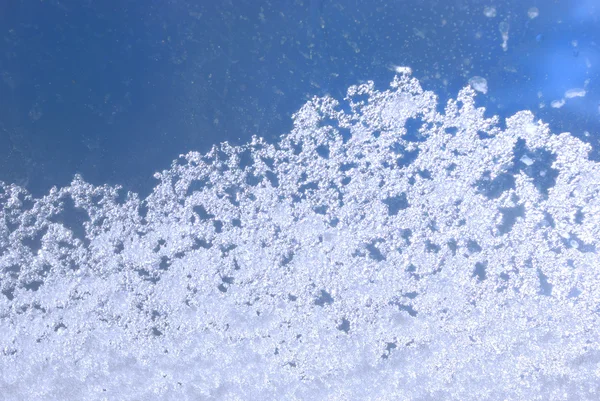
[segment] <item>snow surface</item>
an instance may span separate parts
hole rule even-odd
[[[467,87],[439,114],[436,96],[406,74],[396,77],[387,91],[376,91],[372,82],[350,88],[342,104],[330,97],[312,99],[294,115],[294,128],[274,145],[257,138],[241,148],[224,143],[205,154],[191,152],[174,161],[170,169],[155,174],[158,183],[147,200],[116,187],[90,185],[77,175],[70,186],[53,190],[38,200],[16,185],[0,184],[0,393],[4,400],[144,400],[148,399],[211,400],[333,399],[337,400],[597,400],[600,384],[598,239],[600,235],[600,167],[586,157],[591,147],[566,132],[556,136],[529,112],[521,112],[506,121],[506,129],[474,105],[475,90]]]

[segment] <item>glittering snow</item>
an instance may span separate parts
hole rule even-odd
[[[596,249],[600,231],[600,167],[586,157],[591,147],[567,133],[555,135],[529,112],[520,112],[506,121],[506,129],[474,105],[475,91],[468,86],[439,114],[434,93],[423,91],[416,80],[403,73],[384,91],[375,90],[372,82],[350,88],[343,106],[330,97],[312,99],[294,115],[294,128],[275,145],[256,138],[244,146],[219,145],[206,154],[189,152],[159,174],[153,193],[145,199],[111,186],[94,187],[77,175],[70,186],[53,190],[38,200],[16,185],[0,184],[0,390],[4,400],[290,399],[371,400],[593,400],[600,390],[598,312],[600,279]]]

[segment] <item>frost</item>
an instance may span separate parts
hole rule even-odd
[[[330,97],[311,99],[294,116],[294,128],[275,145],[255,137],[247,146],[218,145],[206,154],[190,152],[156,175],[158,183],[146,200],[116,187],[91,185],[77,175],[71,184],[36,200],[17,185],[0,184],[0,388],[5,399],[377,399],[545,399],[593,399],[600,389],[597,365],[600,349],[598,326],[600,166],[587,158],[591,147],[568,133],[554,135],[528,111],[507,119],[505,128],[474,105],[475,91],[468,86],[439,114],[434,93],[424,91],[416,80],[406,74],[394,79],[389,90],[377,91],[372,82],[350,88],[343,105]]]

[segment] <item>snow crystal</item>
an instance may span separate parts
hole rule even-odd
[[[401,74],[408,74],[408,75],[412,74],[412,70],[411,67],[405,66],[393,66],[393,69],[396,73]]]
[[[530,19],[534,19],[538,17],[539,15],[539,9],[536,7],[530,7],[527,14]]]
[[[488,6],[484,7],[484,15],[489,18],[494,18],[497,14],[496,8],[492,6]]]
[[[18,186],[0,183],[0,388],[6,400],[274,399],[391,400],[593,399],[600,389],[597,364],[600,351],[598,312],[600,213],[600,166],[587,158],[591,147],[568,133],[555,135],[529,112],[519,112],[502,124],[475,106],[475,91],[467,86],[439,113],[435,94],[423,90],[417,81],[406,74],[394,79],[389,90],[377,91],[371,82],[349,88],[345,105],[330,97],[311,99],[294,116],[294,128],[274,145],[256,137],[244,147],[223,143],[204,155],[193,151],[175,160],[169,169],[156,173],[158,183],[147,199],[108,185],[93,186],[78,175],[68,187],[54,189],[38,200]]]
[[[504,21],[499,24],[499,29],[503,41],[501,46],[504,51],[507,51],[508,49],[509,32],[510,26],[508,22]]]
[[[534,162],[529,156],[525,155],[519,159],[525,164],[528,166],[531,166]]]
[[[567,90],[565,93],[565,98],[570,99],[570,98],[581,97],[585,97],[586,93],[586,90],[582,88],[574,88]]]
[[[484,78],[479,76],[475,76],[469,79],[469,83],[475,90],[484,94],[486,94],[488,89],[487,80]]]

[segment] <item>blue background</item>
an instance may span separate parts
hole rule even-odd
[[[473,0],[352,1],[316,0],[147,1],[77,0],[0,1],[0,180],[25,186],[39,196],[55,185],[66,186],[77,172],[94,184],[111,183],[147,195],[154,185],[153,172],[167,168],[177,155],[192,150],[207,151],[215,142],[246,143],[253,134],[273,140],[291,128],[291,116],[310,96],[330,94],[341,100],[347,86],[373,79],[379,88],[387,88],[395,65],[409,65],[425,89],[435,90],[443,103],[476,75],[487,78],[489,92],[479,96],[478,103],[504,118],[521,109],[531,109],[557,132],[569,131],[594,145],[593,158],[599,160],[600,3],[592,0],[498,1],[494,4]],[[588,79],[586,97],[569,99],[561,109],[549,108],[551,101],[560,99],[566,90],[583,86]],[[508,49],[504,52],[499,25],[503,22],[510,24]],[[539,8],[539,17],[530,20],[527,13],[530,6]],[[484,16],[484,7],[495,5],[496,17]]]

